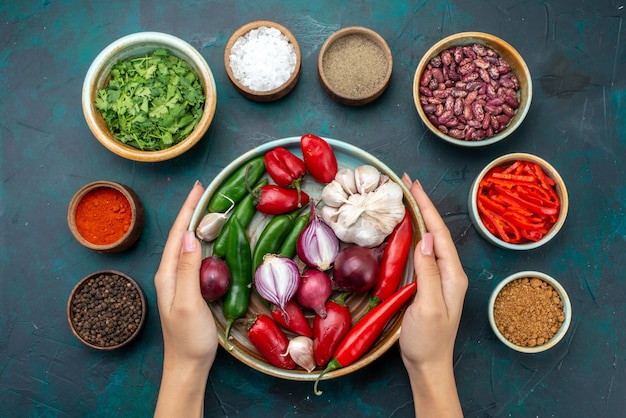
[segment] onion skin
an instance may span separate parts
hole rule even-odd
[[[288,258],[271,254],[266,254],[262,263],[258,266],[254,274],[254,283],[256,290],[260,297],[266,301],[275,305],[284,313],[286,305],[296,293],[300,280],[300,272],[295,262]],[[288,314],[286,320],[288,323]]]
[[[346,291],[356,293],[360,293],[368,291],[376,285],[378,279],[380,267],[379,262],[379,248],[367,248],[354,245],[342,249],[335,260],[333,272],[333,286],[335,290]]]
[[[212,302],[221,298],[226,292],[230,285],[230,271],[224,260],[216,256],[212,255],[203,259],[200,270],[200,285],[202,296],[207,301]]]
[[[310,217],[309,222],[299,236],[297,241],[296,250],[298,257],[307,265],[323,271],[330,269],[339,251],[339,240],[332,229],[322,221],[316,213],[314,201],[310,200]]]
[[[313,268],[305,268],[302,274],[300,284],[296,293],[296,299],[301,306],[314,310],[316,314],[324,318],[326,317],[326,310],[325,305],[332,292],[332,282],[330,278],[326,273]]]

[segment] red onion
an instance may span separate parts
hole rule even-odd
[[[311,216],[308,224],[298,237],[296,249],[298,257],[308,266],[315,267],[322,271],[328,270],[334,262],[339,250],[339,240],[331,228],[322,221],[316,213],[313,199],[310,203],[311,212]]]
[[[267,254],[264,258],[262,263],[258,266],[254,274],[254,284],[258,294],[265,300],[277,306],[284,313],[286,322],[288,322],[288,315],[285,311],[285,306],[292,298],[296,293],[300,280],[300,273],[296,263],[292,260],[286,257],[271,254]]]
[[[201,292],[204,299],[211,302],[221,298],[226,292],[230,284],[230,271],[225,261],[216,256],[212,255],[203,259],[200,270],[200,282]]]
[[[379,271],[380,247],[372,248],[367,248],[354,245],[345,248],[340,251],[335,261],[333,273],[333,283],[336,290],[346,291],[358,293],[367,291],[375,285],[378,279]]]
[[[313,268],[306,268],[303,272],[299,286],[296,295],[297,300],[300,305],[306,308],[313,309],[321,318],[326,318],[326,310],[325,305],[332,291],[332,283],[330,278],[326,273]]]

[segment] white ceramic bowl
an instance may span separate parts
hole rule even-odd
[[[527,250],[534,249],[546,244],[556,236],[563,226],[567,217],[569,202],[567,189],[563,180],[555,168],[546,161],[539,157],[531,154],[523,153],[511,153],[497,158],[491,162],[478,174],[471,187],[468,200],[469,214],[471,221],[478,232],[484,239],[497,246],[508,249],[517,250]],[[506,242],[492,234],[482,222],[477,204],[477,198],[481,179],[493,168],[499,166],[508,166],[517,160],[528,161],[536,163],[540,166],[547,175],[555,181],[555,190],[561,202],[559,214],[556,222],[547,233],[538,241],[531,241],[518,244],[514,244]]]
[[[217,96],[215,82],[210,68],[200,53],[188,43],[172,35],[158,32],[140,32],[125,36],[116,40],[99,53],[87,71],[82,90],[82,108],[87,123],[93,134],[101,144],[114,153],[130,160],[146,162],[154,162],[167,160],[183,154],[201,140],[211,123],[215,113]],[[204,110],[202,116],[195,129],[184,140],[166,149],[155,151],[143,151],[121,142],[112,135],[106,123],[95,105],[95,100],[99,90],[105,88],[108,82],[111,69],[116,62],[144,55],[159,48],[164,48],[179,58],[184,60],[194,69],[202,84],[205,96]]]
[[[521,56],[516,49],[504,40],[490,34],[478,32],[463,32],[448,36],[435,44],[426,52],[417,67],[414,78],[413,87],[414,102],[419,115],[426,127],[440,138],[449,143],[464,147],[480,147],[490,145],[500,141],[512,134],[521,124],[529,110],[532,99],[532,81],[529,69]],[[519,102],[519,106],[505,129],[494,135],[481,140],[470,140],[458,139],[443,132],[430,121],[422,106],[422,94],[420,90],[421,77],[431,60],[445,50],[455,47],[472,45],[476,43],[483,45],[493,50],[508,63],[513,73],[519,82],[519,89],[517,95]]]
[[[300,367],[293,370],[282,369],[274,366],[261,356],[250,342],[246,334],[245,321],[237,321],[230,332],[230,339],[228,343],[224,340],[226,321],[222,308],[222,301],[210,304],[216,323],[219,343],[233,356],[250,367],[263,373],[288,380],[305,381],[313,381],[320,377],[323,368],[317,368],[309,373]],[[363,164],[370,164],[399,184],[403,191],[405,204],[411,215],[414,230],[410,253],[426,231],[421,214],[414,199],[399,177],[384,163],[365,151],[346,142],[328,138],[324,138],[334,150],[340,168],[349,168],[353,170]],[[243,154],[226,166],[212,181],[207,187],[195,210],[188,229],[194,231],[206,212],[209,201],[221,184],[246,162],[279,146],[285,147],[297,156],[301,158],[300,137],[290,137],[267,142]],[[391,319],[380,336],[363,356],[350,365],[324,374],[321,380],[332,379],[355,372],[375,361],[398,341],[404,308]],[[369,293],[353,293],[345,300],[353,318],[359,317],[367,308],[370,298]],[[251,242],[254,243],[271,217],[263,215],[258,211],[247,229]],[[315,201],[319,201],[323,188],[322,184],[307,176],[301,186]],[[253,295],[246,315],[248,319],[256,314],[269,312],[266,306]],[[415,280],[412,260],[410,256],[405,266],[401,285],[406,285]],[[203,244],[204,256],[210,255],[210,245]],[[293,333],[287,332],[291,337]]]
[[[572,311],[570,299],[564,287],[555,279],[547,274],[535,271],[522,271],[509,276],[500,282],[492,292],[488,306],[488,318],[493,331],[499,340],[507,346],[516,351],[526,353],[537,353],[545,351],[555,346],[566,334],[570,325],[572,317]],[[524,347],[513,343],[506,339],[504,335],[499,331],[494,315],[494,306],[498,295],[503,288],[508,284],[516,280],[520,280],[524,278],[537,278],[549,284],[558,294],[563,304],[562,308],[565,318],[560,327],[554,336],[544,344],[531,347]]]

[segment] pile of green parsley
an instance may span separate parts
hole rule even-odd
[[[187,62],[173,55],[164,49],[158,49],[145,56],[117,62],[112,68],[108,85],[97,93],[96,105],[114,136],[122,142],[139,149],[153,151],[166,149],[178,143],[188,136],[197,125],[202,116],[205,98],[202,85],[196,73]]]

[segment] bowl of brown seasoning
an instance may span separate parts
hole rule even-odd
[[[126,345],[138,335],[145,322],[147,314],[147,305],[145,295],[140,286],[131,278],[125,274],[112,270],[94,272],[85,277],[77,283],[71,292],[67,305],[67,318],[72,332],[81,342],[90,347],[99,350],[113,350]]]
[[[138,196],[130,187],[117,182],[100,180],[88,184],[79,189],[72,198],[68,208],[67,219],[69,228],[72,234],[80,244],[94,251],[102,253],[115,253],[123,251],[132,246],[140,236],[144,225],[144,208]]]
[[[488,314],[491,327],[499,340],[509,347],[517,351],[525,353],[537,353],[545,351],[553,347],[565,336],[571,322],[572,312],[570,300],[563,286],[555,279],[547,274],[535,271],[522,271],[505,278],[492,292],[489,302]]]
[[[385,40],[377,32],[364,27],[354,26],[344,28],[332,34],[323,44],[318,57],[318,75],[321,83],[326,92],[335,100],[346,105],[358,106],[372,102],[381,96],[389,84],[391,78],[393,61],[391,51]]]

